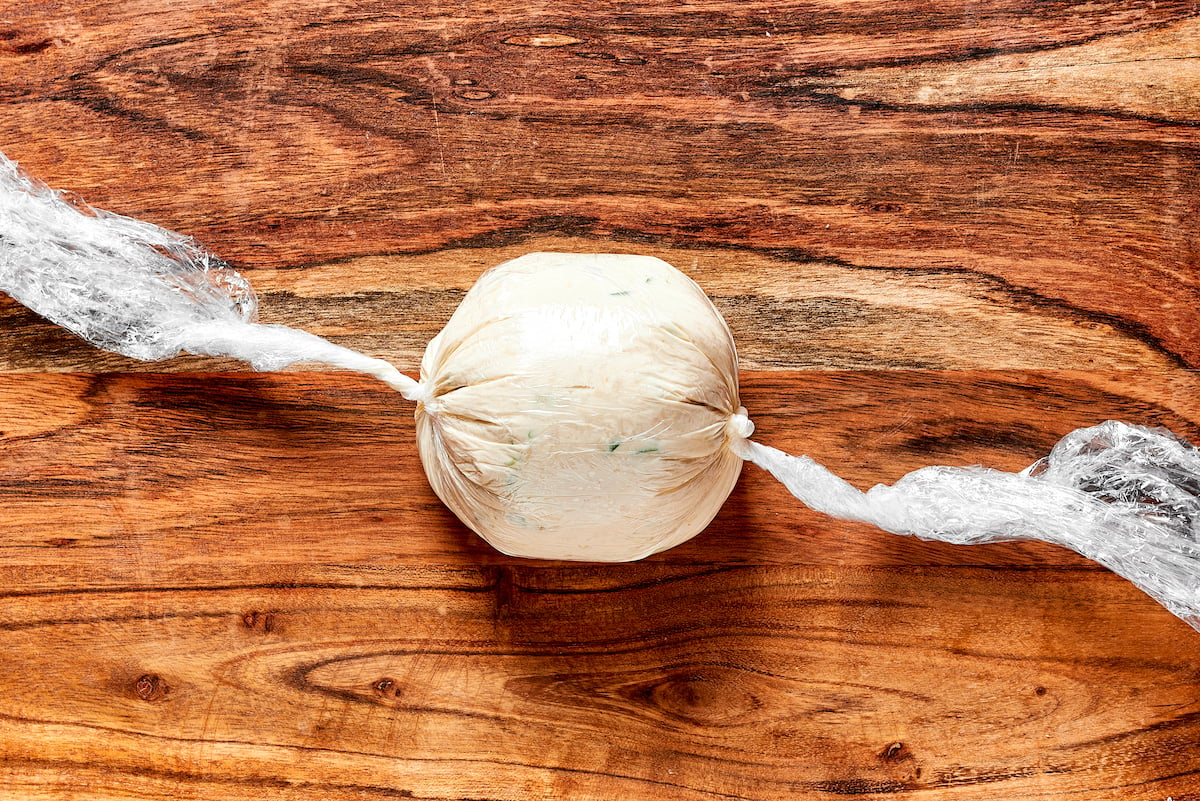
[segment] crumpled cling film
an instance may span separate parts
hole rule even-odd
[[[593,278],[609,265],[618,273],[639,257],[545,254],[523,257],[528,265],[556,264],[523,290],[504,282],[505,265],[484,275],[478,297],[499,303],[492,317],[458,333],[452,324],[429,346],[419,384],[390,365],[295,329],[253,323],[257,303],[246,280],[191,240],[149,224],[90,208],[40,184],[0,154],[0,290],[100,347],[135,358],[158,361],[182,352],[238,358],[266,371],[308,360],[372,374],[417,403],[422,457],[434,486],[464,522],[512,554],[622,562],[677,543],[703,525],[731,490],[730,455],[753,462],[778,478],[796,498],[819,512],[926,539],[966,545],[1012,540],[1040,540],[1072,549],[1127,578],[1189,624],[1200,631],[1200,449],[1166,431],[1110,421],[1066,435],[1048,456],[1018,474],[975,468],[928,467],[863,493],[807,456],[793,456],[749,439],[754,428],[737,398],[736,357],[725,357],[710,328],[715,310],[681,300],[695,284],[661,261],[645,259],[646,275],[671,276],[682,296],[661,295],[664,306],[678,303],[679,315],[629,317],[651,339],[664,332],[698,350],[647,348],[645,362],[666,358],[660,369],[639,373],[623,363],[621,375],[572,376],[570,386],[536,385],[530,405],[519,404],[530,388],[517,386],[508,408],[487,408],[488,384],[520,381],[556,343],[527,328],[507,343],[514,368],[502,376],[446,368],[460,348],[478,348],[476,367],[496,361],[498,344],[480,336],[482,324],[502,338],[506,304],[540,294],[543,314],[557,314],[555,281],[586,263]],[[513,488],[541,470],[541,480],[554,472],[522,443],[542,436],[530,422],[552,418],[581,432],[563,469],[575,471],[564,494],[524,499],[524,510],[571,505],[597,517],[587,548],[579,549],[569,519],[560,530],[548,524],[525,535],[495,522],[515,513]],[[603,471],[624,465],[640,484],[670,493],[709,470],[714,477],[702,510],[660,516],[657,537],[628,537],[612,495],[581,504],[579,494],[610,479]],[[588,326],[621,305],[606,302],[576,317],[576,338],[600,331],[589,347],[630,345],[603,324]],[[705,410],[696,420],[675,426],[676,445],[664,433],[676,422],[666,410],[659,426],[645,424],[646,409],[673,409],[672,402]],[[605,402],[583,408],[573,405],[573,392],[612,380]],[[683,378],[710,387],[709,397],[695,398]],[[707,360],[711,375],[698,379],[690,362]],[[629,290],[624,281],[608,293],[614,297]],[[572,414],[611,417],[572,421]],[[604,526],[606,509],[617,517]],[[629,507],[644,517],[646,505]]]
[[[417,384],[383,360],[371,358],[308,333],[284,326],[256,324],[257,300],[249,283],[237,272],[189,238],[145,222],[90,207],[73,196],[58,192],[25,174],[16,164],[0,153],[0,289],[26,306],[98,347],[137,359],[151,361],[169,358],[182,352],[244,360],[260,370],[277,370],[296,362],[318,362],[373,375],[403,393],[413,394]]]
[[[909,473],[892,485],[878,485],[863,493],[808,457],[795,457],[756,442],[744,441],[735,446],[740,455],[770,472],[796,497],[811,508],[839,518],[870,523],[890,532],[935,541],[969,545],[1016,540],[1038,540],[1070,548],[1123,576],[1200,631],[1200,450],[1168,431],[1109,421],[1065,435],[1047,456],[1017,475],[983,468],[928,467]]]

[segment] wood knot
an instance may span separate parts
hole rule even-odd
[[[378,696],[395,699],[402,695],[403,691],[395,680],[389,677],[383,677],[374,682],[371,686]]]
[[[763,716],[761,697],[767,695],[756,684],[755,680],[736,670],[720,668],[707,668],[703,671],[680,671],[653,682],[632,688],[632,698],[655,708],[660,713],[693,726],[731,726]]]
[[[164,680],[157,674],[149,673],[140,676],[133,682],[133,691],[138,698],[147,702],[159,701],[166,697],[170,689]]]

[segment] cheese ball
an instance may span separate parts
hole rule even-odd
[[[459,519],[498,550],[519,557],[614,562],[635,560],[677,545],[706,528],[738,480],[742,460],[730,448],[748,424],[739,405],[735,345],[725,321],[696,283],[660,258],[633,255],[532,253],[484,272],[424,354],[421,370],[423,394],[416,413],[419,453],[431,487]]]

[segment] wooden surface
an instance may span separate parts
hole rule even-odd
[[[296,324],[415,369],[421,351],[483,268],[533,249],[659,254],[700,280],[729,320],[743,358],[743,395],[763,441],[822,460],[862,487],[931,463],[1025,467],[1070,429],[1112,417],[1200,435],[1200,10],[1190,2],[960,2],[432,3],[143,0],[119,3],[0,3],[0,148],[40,177],[100,205],[195,235],[250,276],[262,296],[264,320]],[[491,552],[436,502],[416,461],[410,405],[368,379],[323,371],[254,375],[231,363],[192,358],[148,366],[96,352],[5,299],[0,304],[0,797],[18,799],[793,799],[1200,799],[1200,636],[1123,581],[1077,556],[1035,542],[964,548],[913,541],[811,514],[751,467],[712,528],[690,543],[636,565],[528,563]]]

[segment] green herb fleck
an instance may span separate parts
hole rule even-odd
[[[609,443],[608,448],[608,452],[614,452],[622,443],[618,440],[614,440]]]

